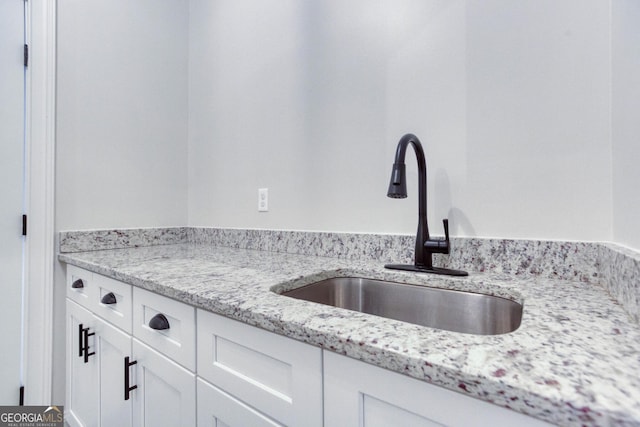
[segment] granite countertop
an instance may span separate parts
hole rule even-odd
[[[626,425],[640,426],[640,329],[600,285],[545,278],[517,278],[507,275],[482,273],[460,278],[415,274],[385,270],[380,262],[358,261],[184,243],[172,245],[59,254],[60,260],[261,328],[395,371],[559,425],[575,426]],[[275,293],[326,278],[357,276],[491,294],[516,300],[524,306],[521,326],[512,334],[480,336],[438,330],[280,296]]]

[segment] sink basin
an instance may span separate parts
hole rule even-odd
[[[481,294],[361,278],[346,278],[342,277],[324,280],[282,293],[282,295],[294,298],[365,313],[434,328],[463,333],[482,335],[496,335],[515,331],[520,325],[522,314],[522,305],[509,299]]]

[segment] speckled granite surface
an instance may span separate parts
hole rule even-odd
[[[413,259],[415,236],[411,235],[318,232],[275,230],[177,227],[170,228],[129,229],[61,232],[60,237],[60,249],[61,253],[181,243],[195,243],[243,249],[251,249],[307,255],[340,258],[351,260],[376,260],[389,263],[410,263]],[[593,243],[526,240],[465,238],[451,238],[452,251],[449,256],[434,254],[434,263],[440,266],[482,272],[501,272],[523,276],[541,276],[588,282],[598,282],[598,245]]]
[[[183,243],[187,243],[187,227],[173,227],[169,228],[150,228],[128,229],[96,230],[72,231],[64,231],[59,233],[59,252],[64,253],[111,249],[150,246]]]
[[[388,271],[379,262],[219,247],[191,243],[141,248],[61,254],[60,260],[250,324],[411,376],[563,426],[640,425],[640,329],[600,285],[547,277],[516,276],[496,273],[473,274],[467,278],[450,278]],[[523,303],[524,311],[521,327],[513,333],[494,336],[477,336],[432,329],[279,296],[271,291],[288,289],[331,276],[359,276],[481,292],[510,298]]]
[[[636,323],[640,323],[640,254],[634,251],[624,247],[609,243],[599,245],[598,256],[598,264],[600,268],[601,281],[610,293],[625,309]]]
[[[451,255],[434,255],[434,265],[476,272],[506,273],[520,277],[542,277],[601,284],[625,309],[636,323],[640,323],[640,254],[611,243],[469,238],[453,238]],[[60,253],[181,243],[193,243],[244,249],[252,249],[305,255],[331,257],[353,260],[374,260],[386,263],[412,263],[414,236],[352,233],[313,232],[274,230],[177,227],[172,228],[103,230],[62,232],[60,236]]]
[[[486,271],[501,272],[523,276],[533,275],[591,282],[597,280],[598,275],[597,254],[597,245],[579,242],[466,238],[451,238],[451,255],[434,254],[434,264],[444,267],[482,272]],[[389,263],[413,263],[415,235],[391,235],[352,233],[310,232],[272,230],[255,230],[208,228],[189,228],[187,232],[188,242],[246,249],[253,249],[309,255],[343,258],[351,260],[376,260]]]

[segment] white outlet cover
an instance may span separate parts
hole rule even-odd
[[[261,188],[259,189],[258,190],[258,211],[261,212],[267,212],[268,210],[268,188]]]

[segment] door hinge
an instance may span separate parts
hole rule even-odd
[[[27,234],[27,215],[23,215],[22,218],[22,236],[26,236]]]
[[[28,67],[29,53],[29,48],[27,44],[24,44],[24,66],[27,67]]]
[[[24,406],[24,386],[21,386],[19,392],[19,406]]]

